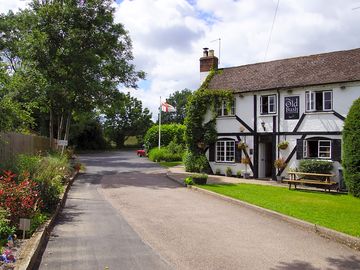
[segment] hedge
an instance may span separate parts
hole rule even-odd
[[[350,194],[354,195],[356,197],[360,197],[360,135],[360,98],[356,99],[352,105],[345,121],[343,133],[343,160],[344,176],[345,182]]]
[[[180,144],[184,144],[184,140],[185,126],[180,124],[163,124],[165,125],[161,125],[161,147],[166,146],[172,141],[176,141],[176,143]],[[158,125],[154,125],[147,131],[144,137],[144,143],[146,147],[148,150],[157,146],[158,146],[159,127]]]

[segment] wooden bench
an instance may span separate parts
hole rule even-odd
[[[334,181],[331,181],[331,177],[333,177],[336,175],[332,174],[323,174],[315,173],[295,172],[289,172],[288,174],[290,179],[282,181],[285,182],[289,184],[289,189],[291,189],[291,185],[295,185],[294,186],[296,190],[298,184],[304,184],[313,186],[321,188],[324,188],[326,192],[328,189],[329,193],[331,189],[336,188],[337,191],[339,191],[338,183]],[[316,179],[304,179],[304,177],[312,178],[322,178],[322,180]]]

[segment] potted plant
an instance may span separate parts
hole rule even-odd
[[[201,141],[197,143],[198,148],[203,150],[205,147],[205,143]]]
[[[240,170],[236,172],[236,174],[237,178],[241,178],[242,174],[243,174],[242,170]]]
[[[250,159],[247,157],[241,159],[241,163],[245,164],[245,172],[243,173],[243,177],[246,179],[250,177],[250,173],[247,172],[247,165],[250,164]]]
[[[248,146],[245,142],[241,141],[238,143],[238,149],[241,150],[245,150]]]
[[[279,149],[284,150],[288,148],[289,142],[287,141],[281,141],[277,146]]]
[[[286,164],[284,159],[283,158],[279,158],[275,160],[274,163],[275,168],[277,168],[279,170],[285,168],[287,164]]]
[[[208,175],[206,174],[196,174],[192,176],[192,179],[195,184],[204,185],[206,184],[208,177]]]

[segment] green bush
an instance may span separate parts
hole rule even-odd
[[[243,177],[242,176],[242,171],[240,170],[236,172],[236,176],[239,178]]]
[[[227,167],[226,170],[226,176],[231,177],[232,175],[232,169],[229,167]]]
[[[205,155],[201,154],[196,155],[190,152],[186,152],[184,155],[184,157],[183,161],[185,166],[185,170],[188,172],[202,172],[206,173],[211,172],[211,168],[210,167],[207,159]]]
[[[356,99],[352,105],[345,121],[343,133],[343,158],[344,176],[345,182],[350,194],[356,197],[360,197],[360,135],[360,98]]]
[[[184,183],[187,185],[193,185],[194,183],[192,177],[188,177],[184,179]]]
[[[31,220],[30,234],[34,234],[32,233],[49,218],[48,215],[41,213],[37,212],[31,219]]]
[[[8,215],[6,211],[2,209],[0,209],[0,243],[1,247],[6,242],[8,235],[11,235],[15,233],[16,229],[16,227],[12,226],[10,226],[10,222],[7,218],[7,214]]]
[[[303,159],[305,160],[301,160],[299,164],[299,170],[300,172],[313,173],[321,173],[326,174],[330,173],[333,168],[333,162],[329,161],[321,160]]]
[[[184,144],[184,140],[185,126],[180,124],[163,124],[165,125],[161,125],[161,146],[166,146],[170,144],[170,142],[174,141],[179,144]],[[154,125],[147,131],[144,137],[144,143],[146,147],[146,149],[150,149],[155,147],[158,145],[159,127],[158,125]]]
[[[31,178],[33,176],[36,171],[37,171],[42,159],[41,156],[35,155],[21,154],[16,157],[15,163],[15,167],[13,171],[15,173],[21,178],[22,174],[25,172],[29,173]]]
[[[215,172],[216,175],[221,175],[221,171],[218,167]]]
[[[166,147],[162,147],[164,148],[155,148],[151,149],[148,155],[148,156],[150,160],[155,162],[166,161],[181,161],[182,159],[182,154],[180,153],[173,153]]]
[[[197,184],[202,185],[206,184],[208,177],[208,175],[206,174],[196,174],[191,177],[194,183]]]

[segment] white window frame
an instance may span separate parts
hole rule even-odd
[[[318,143],[318,158],[323,159],[331,159],[332,149],[332,145],[331,140],[319,140]],[[320,147],[329,147],[329,151],[321,151]],[[329,143],[329,146],[320,146],[321,142],[328,143]],[[329,154],[329,156],[322,157],[321,155],[322,153]]]
[[[310,91],[310,90],[305,92],[305,111],[307,112],[326,111],[332,111],[333,107],[333,92],[332,90],[316,91]],[[316,93],[318,93],[321,92],[322,94],[322,110],[316,110]],[[331,107],[329,108],[325,108],[325,95],[326,93],[330,93],[331,98],[330,101]]]
[[[223,100],[221,103],[221,107],[219,106],[217,107],[217,111],[218,117],[234,116],[236,112],[236,108],[235,101],[234,99],[231,105],[231,109],[230,112],[228,112],[227,107],[227,101]],[[227,114],[224,113],[227,112]]]
[[[227,163],[234,163],[235,161],[235,140],[218,140],[216,143],[216,162]],[[222,156],[220,155],[219,154],[219,147],[222,147],[223,145],[223,161],[221,158]],[[233,148],[229,151],[228,152],[228,147],[229,147]]]
[[[330,140],[313,140],[310,138],[306,140],[303,140],[303,157],[305,158],[309,158],[326,159],[331,159],[332,155],[332,141]],[[308,154],[308,141],[316,141],[317,143],[317,157],[309,157]],[[323,147],[329,147],[329,151],[322,151],[320,148]],[[323,142],[330,144],[327,146],[323,146],[319,145]],[[320,156],[324,153],[329,154],[326,156]]]
[[[271,114],[275,114],[277,113],[277,109],[276,94],[271,94],[273,95],[268,95],[260,96],[260,114],[263,115]],[[264,98],[267,98],[268,102],[267,107],[267,112],[263,112],[263,102]],[[273,106],[273,110],[269,109],[271,108],[271,103]],[[269,101],[272,100],[272,103]]]

